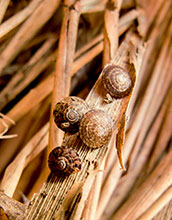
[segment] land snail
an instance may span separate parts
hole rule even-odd
[[[57,147],[52,150],[49,155],[48,161],[48,165],[52,173],[56,175],[57,176],[68,176],[71,174],[73,174],[79,172],[81,169],[81,160],[77,152],[72,148],[61,146],[62,147]]]
[[[113,98],[120,99],[118,98],[122,98],[130,94],[131,91],[133,87],[133,83],[130,74],[125,70],[119,66],[113,64],[109,64],[104,68],[102,78],[102,83],[107,93],[106,95],[105,102],[108,102],[106,103],[113,101]]]
[[[112,134],[113,126],[113,122],[109,115],[107,114],[103,111],[94,109],[87,112],[82,118],[80,123],[79,130],[80,137],[84,143],[85,144],[89,147],[92,148],[97,148],[102,147],[108,144],[110,140]]]
[[[54,118],[54,120],[57,126],[58,127],[64,131],[69,133],[72,134],[78,132],[79,128],[80,121],[83,115],[90,110],[90,108],[86,102],[80,98],[79,97],[71,96],[72,97],[67,97],[62,100],[56,104],[53,112]]]

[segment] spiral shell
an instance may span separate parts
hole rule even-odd
[[[117,98],[122,98],[128,95],[130,92],[133,86],[133,83],[131,77],[129,73],[119,66],[112,64],[108,64],[103,71],[102,80],[103,86],[110,96]]]
[[[85,144],[89,147],[94,148],[98,148],[107,145],[111,137],[113,128],[113,124],[112,120],[109,115],[107,115],[104,111],[100,110],[91,110],[85,114],[81,120],[79,130],[80,137]]]
[[[67,97],[62,100],[56,104],[53,112],[54,118],[54,120],[57,126],[58,127],[64,131],[72,134],[78,132],[79,128],[80,121],[82,117],[86,112],[90,110],[90,108],[85,101],[78,97],[70,96],[72,97]]]
[[[74,149],[65,147],[57,147],[51,151],[49,155],[48,164],[51,171],[53,173],[58,176],[67,176],[71,174],[79,172],[81,169],[81,160],[78,154]]]

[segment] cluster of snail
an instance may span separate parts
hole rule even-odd
[[[58,128],[69,134],[73,134],[78,132],[80,137],[84,144],[91,148],[97,148],[105,146],[109,143],[112,133],[113,129],[113,121],[110,116],[101,110],[95,109],[91,109],[87,103],[83,99],[76,97],[73,96],[65,98],[56,104],[53,113],[55,122]],[[118,66],[110,64],[104,68],[102,79],[102,83],[108,95],[107,95],[109,102],[114,98],[122,98],[126,96],[130,93],[132,86],[132,81],[129,74],[125,70]],[[54,148],[49,156],[48,163],[50,169],[54,174],[62,176],[66,176],[76,172],[80,171],[81,167],[81,160],[78,154],[74,149],[63,146]]]

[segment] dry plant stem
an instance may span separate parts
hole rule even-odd
[[[149,0],[144,1],[138,0],[136,1],[136,5],[138,6],[138,8],[143,10],[145,15],[143,16],[145,17],[141,17],[139,18],[144,20],[142,21],[143,20],[138,20],[139,24],[140,22],[140,27],[139,29],[141,34],[144,36],[146,35],[147,31],[150,27],[151,23],[152,25],[153,20],[159,11],[163,6],[164,2],[163,0],[159,0],[158,2],[155,0],[147,1]],[[170,2],[169,0],[168,3]]]
[[[74,56],[75,60],[76,60],[80,57],[85,53],[89,51],[90,49],[91,48],[98,44],[99,42],[103,41],[103,36],[104,38],[103,33],[102,33],[97,36],[91,41],[82,47],[81,49],[77,50]]]
[[[94,220],[96,215],[96,212],[98,204],[100,194],[102,183],[103,178],[104,166],[105,161],[101,164],[100,169],[100,170],[97,174],[95,178],[95,180],[92,187],[93,189],[92,195],[92,199],[90,205],[90,210],[88,219],[90,220]]]
[[[12,119],[16,122],[32,109],[37,104],[42,101],[45,97],[49,95],[52,90],[52,87],[53,79],[50,75],[48,78],[41,83],[34,89],[31,90],[21,101],[16,104],[14,108],[9,111],[6,115]],[[0,133],[3,129],[3,128],[0,124]],[[9,127],[11,127],[10,123],[9,125],[8,123]],[[34,98],[37,97],[37,99]],[[46,91],[45,89],[46,87]]]
[[[22,115],[26,114],[30,109],[31,106],[32,109],[32,106],[26,104],[28,103],[32,103],[32,101],[30,101],[30,96],[33,97],[31,96],[35,97],[35,93],[36,94],[42,94],[43,92],[43,90],[41,88],[45,87],[44,86],[44,82],[41,87],[41,85],[39,86],[38,87],[38,93],[37,93],[35,89],[34,93],[33,91],[29,94],[27,98],[22,101],[19,105],[17,105],[13,112],[12,111],[11,115],[16,116],[14,115],[19,116],[19,117],[16,117],[15,120],[19,120],[19,118],[23,116]],[[21,106],[26,106],[24,107],[28,106],[29,108],[27,109],[28,108],[24,108],[24,112],[21,112],[20,109],[21,108],[23,107]],[[51,85],[50,80],[50,78],[46,79],[48,80],[47,83],[49,85]],[[47,89],[47,85],[46,87],[46,92],[50,91],[48,90]],[[39,134],[38,132],[38,136],[41,140],[42,136],[39,137]],[[20,111],[22,114],[19,114]],[[13,184],[15,185],[16,184],[17,186],[17,183]],[[39,87],[40,88],[40,92],[39,89]],[[15,189],[10,189],[13,190]],[[43,147],[45,147],[44,145]]]
[[[90,193],[87,200],[88,200],[88,205],[87,202],[83,212],[82,218],[90,220],[94,220],[96,215],[96,211],[98,203],[100,193],[103,177],[104,168],[105,158],[101,165],[99,169],[99,172],[96,174],[95,179],[92,186]]]
[[[4,22],[0,25],[0,39],[10,32],[12,30],[15,28],[27,19],[33,12],[41,2],[41,0],[32,0],[32,2],[25,8],[21,11],[14,15],[10,18]],[[6,2],[8,2],[7,0]]]
[[[17,201],[12,199],[6,195],[4,193],[0,192],[0,205],[3,209],[7,215],[9,220],[22,220],[23,218],[24,213],[25,209],[25,205],[21,204],[23,203],[17,202]]]
[[[95,46],[82,56],[81,57],[76,59],[76,61],[74,63],[72,70],[72,75],[77,71],[79,70],[80,65],[83,66],[90,61],[96,56],[102,52],[103,50],[103,43],[101,39],[102,34],[95,39],[93,39],[93,42],[92,42],[85,46],[86,51],[88,47],[89,44],[90,49],[94,41],[95,43]],[[120,21],[119,34],[120,35],[122,34],[125,29],[126,31],[132,22],[139,14],[136,10],[132,10],[131,13],[129,12],[125,15],[121,17]],[[77,58],[79,56],[79,54],[83,53],[82,48],[80,52],[79,50],[76,54],[77,54]],[[98,44],[96,43],[99,42]],[[100,43],[99,41],[100,39]]]
[[[104,184],[101,192],[100,199],[98,207],[96,219],[99,219],[104,211],[109,200],[117,184],[122,173],[121,170],[119,170],[118,160],[116,159],[112,168]],[[139,121],[140,119],[139,117],[138,120],[137,126],[131,128],[129,131],[125,141],[124,148],[123,159],[124,157],[124,164],[125,164],[131,151],[136,138],[140,128],[142,121]],[[138,72],[139,72],[141,64],[144,51],[144,49],[143,47],[139,45],[138,50],[138,54],[137,59],[138,65],[136,65],[137,71]]]
[[[151,62],[157,60],[158,54],[152,58],[152,54],[153,55],[155,51],[154,48],[157,48],[157,45],[160,40],[158,38],[162,37],[162,33],[167,30],[165,29],[164,28],[165,24],[167,24],[167,22],[164,22],[164,17],[167,12],[168,8],[168,5],[166,4],[161,11],[157,19],[156,24],[154,27],[154,29],[146,44],[146,52],[145,52],[141,70],[137,80],[137,83],[130,103],[129,108],[127,112],[127,115],[131,116],[137,98],[140,91],[141,86],[145,85],[145,79],[149,78],[149,77],[151,74],[152,68],[154,64],[155,63]],[[134,12],[134,9],[132,15],[135,16],[135,12],[136,13],[142,14],[141,13],[139,10]],[[137,17],[138,20],[141,15]],[[122,21],[122,19],[119,20]]]
[[[109,172],[113,165],[114,161],[116,157],[116,153],[114,149],[115,149],[116,135],[115,133],[114,133],[111,139],[111,141],[109,145],[110,145],[109,149],[108,154],[105,161],[105,167],[104,171],[103,182],[104,182]]]
[[[163,33],[168,29],[169,25],[170,18],[171,16],[169,8],[169,1],[165,1],[163,6],[156,18],[155,23],[152,30],[149,34],[147,44],[147,49],[142,67],[141,73],[141,77],[140,81],[142,82],[140,86],[141,88],[141,89],[145,90],[143,87],[147,85],[148,83],[149,77],[150,77],[158,56],[159,56],[159,52],[161,48],[165,38],[165,36]],[[132,105],[135,103],[131,103]]]
[[[88,1],[83,1],[81,2],[82,8],[82,13],[92,13],[100,11],[104,11],[106,7],[107,0],[86,0]],[[122,8],[127,9],[132,8],[136,5],[135,4],[134,0],[123,0],[122,4]]]
[[[122,3],[122,8],[124,9],[133,8],[135,5],[135,1],[133,0],[123,0]]]
[[[2,141],[1,144],[1,153],[3,156],[3,160],[1,160],[0,172],[2,173],[3,172],[4,174],[4,168],[5,168],[12,162],[12,158],[15,158],[21,149],[22,146],[26,145],[26,144],[35,133],[36,132],[32,130],[34,129],[36,124],[38,125],[38,129],[36,130],[40,129],[40,124],[41,126],[42,124],[42,119],[43,117],[40,119],[41,116],[45,116],[45,107],[46,109],[50,106],[47,106],[47,98],[46,100],[33,108],[32,111],[31,111],[18,122],[15,127],[12,128],[11,131],[13,133],[19,134],[18,137],[11,140]],[[38,124],[38,120],[39,119],[41,120],[41,124],[39,120],[39,126]],[[40,110],[40,106],[42,106],[41,111]],[[47,109],[46,112],[47,114]]]
[[[170,220],[172,215],[172,207],[171,209],[172,205],[172,199],[159,213],[151,220],[161,220],[165,219]]]
[[[28,42],[28,43],[24,48],[24,50],[27,50],[32,48],[33,47],[43,43],[44,42],[49,39],[54,38],[58,38],[59,36],[58,37],[57,33],[48,32],[46,33],[42,33],[40,36],[39,34],[35,36],[32,40],[33,41]]]
[[[47,146],[48,141],[48,137],[47,132],[48,132],[49,124],[46,124],[28,143],[17,156],[13,161],[7,168],[3,177],[0,188],[9,196],[12,197],[20,178],[23,170],[28,164],[32,160]]]
[[[1,23],[3,19],[8,6],[10,2],[10,0],[0,0],[0,23]]]
[[[136,158],[142,143],[151,123],[157,112],[172,81],[172,79],[171,75],[169,71],[169,66],[171,66],[171,54],[168,54],[168,48],[170,45],[168,44],[170,39],[169,35],[167,36],[167,40],[168,41],[164,42],[164,46],[158,59],[154,69],[152,79],[151,79],[145,94],[143,101],[144,102],[146,96],[150,96],[149,101],[150,105],[147,109],[144,119],[144,124],[142,125],[142,129],[137,139],[134,149],[130,158],[130,164],[134,164],[134,162]],[[141,104],[140,109],[143,105]],[[167,59],[165,58],[168,57]]]
[[[148,25],[150,25],[153,21],[153,20],[158,12],[160,8],[161,8],[164,3],[164,1],[162,0],[158,1],[158,2],[154,0],[151,0],[150,2],[147,0],[147,2],[149,2],[148,6],[146,2],[146,7],[144,9],[146,12],[148,20],[147,23],[148,21]]]
[[[158,214],[159,211],[172,199],[172,186],[170,186],[164,194],[157,199],[159,200],[156,200],[150,208],[137,220],[147,220],[151,219]]]
[[[18,186],[21,191],[26,189],[21,188],[21,183],[23,182],[22,186],[26,186],[31,183],[29,182],[31,181],[25,181],[24,176],[25,178],[28,172],[28,169],[24,170],[26,171],[23,176],[21,180],[20,179],[22,173],[25,167],[47,146],[48,142],[48,134],[47,136],[48,128],[49,127],[47,124],[47,130],[45,126],[38,132],[39,136],[38,138],[38,135],[30,139],[33,135],[40,127],[40,122],[45,115],[45,113],[49,107],[50,99],[51,98],[49,98],[35,107],[28,115],[27,113],[27,117],[22,120],[26,123],[20,123],[15,127],[22,127],[19,131],[20,136],[19,136],[21,140],[17,143],[15,142],[12,147],[16,148],[17,147],[18,148],[23,145],[23,140],[25,144],[28,139],[29,141],[27,145],[19,152],[17,156],[7,168],[6,168],[4,176],[1,183],[1,188],[8,196],[12,197],[17,186]],[[38,163],[33,162],[31,166],[28,167],[34,167],[34,170],[37,165],[38,165],[39,161],[39,159],[37,159]],[[25,129],[26,131],[23,136],[21,133],[20,130],[24,131],[22,130]],[[10,147],[9,145],[8,147],[10,152],[9,153],[11,152]],[[18,195],[17,190],[16,191],[15,195]],[[23,127],[27,126],[27,128],[26,129]],[[27,120],[29,117],[29,123]]]
[[[104,220],[109,219],[109,218],[119,206],[123,200],[124,200],[131,188],[135,182],[137,177],[139,176],[141,171],[144,166],[151,151],[154,143],[156,139],[162,122],[165,116],[170,100],[171,93],[169,92],[163,104],[162,108],[157,117],[153,125],[150,130],[145,142],[142,146],[142,150],[138,156],[137,160],[135,161],[135,165],[131,167],[130,166],[127,175],[126,175],[120,179],[120,180],[113,196],[110,200],[107,206],[108,208],[109,209],[105,210],[103,217],[102,215],[102,220]]]
[[[120,32],[124,33],[122,32],[126,31],[126,26],[133,24],[130,22],[132,21],[138,17],[140,16],[141,12],[139,10],[133,9],[129,11],[127,11],[129,12],[120,17],[119,22],[118,28],[119,30],[119,34]]]
[[[7,85],[1,92],[0,95],[0,109],[1,109],[13,99],[37,77],[55,60],[55,55],[54,53],[48,56],[45,54],[48,52],[55,42],[55,38],[52,38],[47,40],[37,52],[31,58],[28,63],[19,70]]]
[[[135,125],[136,123],[136,127],[134,126],[133,125],[131,129],[134,131],[130,131],[128,136],[130,136],[126,138],[129,139],[131,139],[132,142],[131,143],[129,142],[128,141],[129,145],[128,145],[126,140],[126,142],[127,146],[126,149],[130,149],[130,148],[133,144],[135,141],[136,136],[137,138],[137,133],[139,130],[141,125],[144,118],[144,115],[147,110],[147,109],[149,106],[149,102],[147,103],[147,107],[146,107],[144,103],[143,106],[145,106],[146,108],[145,110],[144,108],[140,111],[139,116],[137,114],[136,118],[135,122],[136,121]],[[113,186],[113,183],[112,185],[110,179],[109,181],[110,185]],[[105,192],[107,188],[108,190],[109,188],[110,187],[105,187]],[[145,95],[145,101],[143,102],[146,102],[146,97]],[[111,172],[112,174],[113,172],[113,168]],[[105,196],[107,196],[107,193],[105,193]],[[100,198],[103,198],[102,201],[104,201],[104,199],[103,197]],[[112,191],[112,193],[115,187],[114,188],[112,187],[113,188]],[[149,97],[149,101],[152,101],[150,99]],[[149,92],[150,93],[151,93],[150,89]],[[114,171],[115,173],[115,169],[114,167]]]
[[[136,219],[142,215],[168,188],[172,183],[172,163],[171,159],[172,155],[172,151],[170,151],[161,161],[156,168],[148,178],[130,197],[119,210],[115,215],[112,220],[122,219],[121,220],[125,219],[126,220],[132,219]]]
[[[112,0],[114,1],[108,0],[106,4],[106,6],[104,16],[104,22],[105,20],[104,29],[104,47],[103,62],[103,66],[109,62],[114,56],[118,47],[119,27],[119,13],[122,2],[122,0]]]
[[[12,115],[13,117],[12,119],[16,122],[24,115],[31,110],[33,106],[34,106],[42,100],[52,92],[53,86],[52,87],[53,80],[53,76],[51,75],[41,83],[32,91],[27,94],[11,111],[7,113],[7,117],[8,115]],[[100,43],[83,55],[74,62],[71,75],[73,76],[76,71],[77,71],[101,52],[102,52],[103,48],[103,42],[100,42]],[[0,132],[4,131],[3,130],[3,128],[0,124]],[[8,123],[9,128],[11,127],[10,123],[9,125]],[[41,98],[39,95],[37,94],[41,94]],[[136,17],[132,17],[131,19],[135,18]],[[123,24],[120,25],[124,25],[124,22]],[[123,18],[122,16],[121,20]],[[130,19],[130,17],[127,18]],[[128,21],[126,20],[125,20],[126,22]],[[27,104],[30,103],[30,105]],[[24,105],[24,109],[23,107]],[[22,108],[22,112],[21,110]]]
[[[94,188],[93,185],[90,191],[89,195],[85,203],[83,212],[81,218],[82,219],[89,219],[90,208],[91,206],[91,201],[93,198],[93,194]]]
[[[32,178],[33,173],[38,170],[37,167],[41,165],[41,167],[45,167],[46,163],[45,150],[40,156],[40,152],[44,150],[47,147],[48,143],[48,132],[49,124],[48,127],[44,134],[39,133],[41,134],[37,137],[38,142],[35,141],[32,145],[33,149],[33,156],[31,152],[31,156],[28,161],[26,165],[26,169],[25,172],[23,172],[16,189],[15,192],[14,196],[16,199],[18,195],[19,197],[18,190],[19,189],[24,192],[25,192],[30,184],[30,182],[26,183],[25,179],[30,179],[31,176]],[[37,110],[34,116],[33,121],[34,119],[33,124],[29,130],[27,140],[28,138],[28,143],[32,142],[32,138],[35,133],[35,131],[37,132],[40,127],[40,122],[45,119],[43,119],[49,109],[50,105],[51,97],[48,97],[47,99],[42,102],[33,109]],[[37,177],[34,185],[38,184],[40,175],[41,175],[43,171],[44,174],[44,182],[49,174],[44,173],[44,169],[41,169],[41,171]],[[41,159],[44,155],[44,160],[42,161]],[[33,145],[37,145],[34,148]],[[31,192],[30,190],[29,194],[29,196]],[[27,151],[24,153],[27,154]],[[36,158],[32,158],[32,156]],[[36,190],[34,193],[37,192]],[[34,159],[33,163],[32,161]],[[30,163],[31,160],[32,163]],[[29,199],[28,195],[27,196]]]
[[[57,58],[56,65],[56,69],[54,79],[54,85],[53,92],[51,109],[50,122],[49,145],[49,147],[48,151],[50,151],[55,147],[58,145],[61,145],[62,139],[63,137],[62,132],[58,131],[53,119],[53,110],[56,103],[57,102],[63,98],[69,95],[71,78],[71,72],[74,59],[74,55],[76,42],[78,25],[80,14],[80,2],[78,2],[74,3],[71,8],[70,1],[65,1],[66,7],[64,7],[64,15],[61,30],[58,48]]]
[[[79,70],[80,66],[83,66],[90,61],[99,54],[103,51],[103,37],[101,33],[99,36],[94,39],[89,43],[85,46],[84,47],[86,52],[88,49],[88,52],[84,53],[82,49],[77,52],[76,53],[76,59],[73,66],[72,71],[72,75]],[[139,17],[139,12],[138,12],[135,10],[131,10],[126,14],[121,17],[119,21],[119,36],[122,35],[123,32],[127,30],[135,18],[137,18],[138,15]],[[91,48],[94,42],[95,44],[96,45],[92,48]],[[80,57],[78,56],[81,54],[83,53],[84,55]]]
[[[3,155],[3,159],[1,161],[0,172],[3,173],[5,169],[17,153],[17,152],[21,147],[24,141],[26,141],[28,129],[30,128],[33,116],[32,111],[20,120],[11,130],[12,134],[13,133],[19,134],[18,137],[10,140],[5,140],[1,142],[1,155]]]
[[[138,112],[137,113],[135,117],[135,119],[130,129],[128,134],[127,134],[125,147],[126,151],[124,151],[124,154],[127,150],[131,149],[137,137],[137,135],[142,125],[143,119],[144,121],[147,113],[147,112],[150,108],[150,106],[152,102],[153,96],[157,88],[157,84],[159,80],[162,76],[161,73],[162,73],[161,68],[164,68],[164,60],[166,56],[168,45],[169,47],[169,38],[168,38],[164,45],[164,47],[159,58],[158,63],[158,64],[155,71],[156,71],[151,80],[146,91],[143,99]],[[100,203],[99,206],[98,213],[102,212],[105,208],[116,186],[116,184],[114,184],[114,175],[117,179],[115,165],[110,172],[108,177],[105,182],[102,190]],[[137,146],[135,154],[136,156],[138,151],[141,146],[141,141]],[[141,132],[139,136],[139,137],[143,138]],[[135,156],[133,160],[133,164],[135,160]],[[128,158],[128,155],[129,151],[128,151],[127,156]]]
[[[12,62],[14,59],[24,47],[29,40],[31,40],[40,29],[49,19],[57,8],[59,6],[60,0],[52,0],[50,5],[49,0],[45,0],[41,2],[41,4],[36,9],[32,15],[27,19],[13,38],[7,46],[2,52],[0,55],[0,76],[4,67]],[[42,12],[46,10],[46,13],[42,13]]]
[[[107,1],[108,0],[89,0],[85,1],[81,1],[81,13],[92,13],[100,11],[103,11],[105,9],[105,5]]]
[[[171,136],[171,131],[172,125],[171,127],[172,113],[172,103],[170,103],[170,106],[167,112],[166,111],[166,116],[162,124],[161,131],[160,135],[158,136],[158,140],[157,140],[155,148],[153,152],[153,154],[149,162],[149,163],[148,167],[149,171],[153,168],[157,161],[160,157],[160,156],[163,152],[166,146],[164,143],[167,143]],[[171,94],[172,96],[172,93]]]
[[[86,200],[91,186],[90,180],[92,182],[94,178],[96,171],[96,163],[101,164],[107,150],[107,147],[93,150],[86,147],[78,138],[76,134],[72,137],[66,136],[64,140],[64,144],[69,145],[75,148],[78,152],[82,160],[82,171],[77,174],[64,179],[52,176],[47,182],[42,189],[39,195],[33,198],[32,204],[28,209],[25,214],[25,219],[38,219],[40,215],[45,217],[42,219],[51,219],[57,210],[56,218],[59,219],[64,217],[66,211],[61,204],[61,203],[70,205],[67,202],[71,196],[69,192],[65,200],[66,193],[72,188],[72,189],[78,185],[81,193],[79,194],[80,200],[76,202],[74,200],[75,207],[72,213],[68,211],[68,214],[72,216],[74,220],[80,219],[83,209]],[[101,74],[98,80],[88,96],[86,100],[88,104],[92,107],[103,109],[105,112],[109,113],[116,123],[120,121],[123,114],[126,110],[130,97],[126,97],[120,100],[114,100],[114,102],[108,105],[103,102],[104,96],[104,92],[102,89],[101,78]],[[123,66],[123,68],[127,68],[133,74],[135,73],[135,69],[132,68],[132,65],[127,65],[126,62],[128,59],[127,55],[127,51],[131,50],[130,46],[131,45],[126,42],[123,43],[119,49],[117,54],[113,62],[117,65]],[[47,194],[45,198],[42,199],[41,192],[45,192]],[[138,43],[136,36],[136,46],[136,48]],[[116,113],[115,115],[114,109],[116,109]],[[53,197],[54,194],[57,197]],[[76,194],[76,198],[78,198]]]
[[[105,22],[104,29],[104,45],[103,62],[103,66],[108,63],[113,59],[118,47],[119,27],[119,12],[121,5],[122,1],[120,0],[115,0],[113,1],[107,1],[105,11],[104,18]],[[90,204],[89,202],[88,213],[89,213],[87,218],[91,220],[92,219],[94,219],[96,212],[96,210],[98,203],[103,177],[103,173],[100,173],[96,175],[92,188],[94,188],[93,189],[88,197],[92,198]],[[104,165],[105,161],[102,164],[100,169],[104,169]]]

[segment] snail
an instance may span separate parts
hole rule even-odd
[[[90,110],[90,108],[86,102],[80,98],[78,97],[70,96],[72,97],[67,97],[62,100],[56,104],[53,112],[54,118],[54,120],[57,126],[58,127],[64,131],[73,134],[79,131],[79,124],[82,117],[86,112]]]
[[[85,144],[89,147],[94,148],[98,148],[107,145],[111,137],[113,128],[113,122],[109,115],[107,115],[104,111],[100,110],[95,110],[95,109],[87,112],[82,118],[80,124],[79,131],[80,137]]]
[[[67,176],[71,174],[79,172],[81,169],[81,160],[78,154],[74,149],[61,146],[62,147],[57,147],[52,150],[49,155],[48,161],[48,165],[52,173],[53,173],[58,176]]]
[[[102,82],[104,87],[107,92],[107,96],[105,100],[107,103],[108,101],[111,102],[112,100],[112,98],[122,98],[126,96],[131,92],[133,85],[133,83],[130,74],[125,70],[119,66],[113,64],[109,64],[104,68],[102,78]]]

